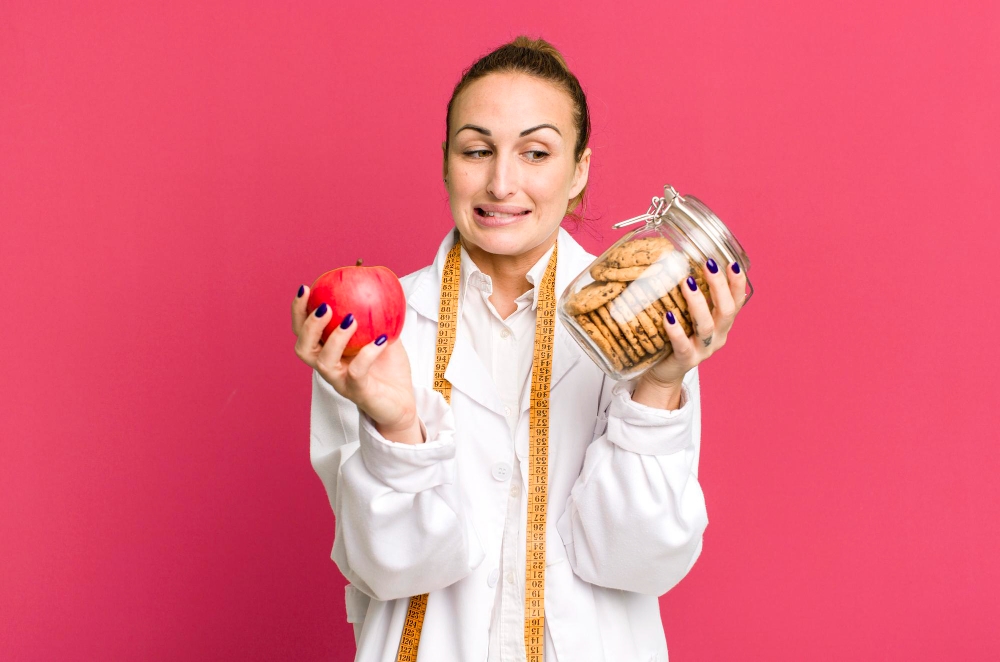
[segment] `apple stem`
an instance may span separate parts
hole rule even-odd
[[[357,266],[359,267],[362,266],[363,259],[358,259],[356,265]]]

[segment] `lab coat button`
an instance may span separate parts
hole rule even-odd
[[[510,336],[510,331],[505,328],[501,330],[500,334],[501,338],[506,339]]]
[[[499,481],[505,481],[510,477],[511,467],[507,463],[499,462],[492,466],[492,476]]]
[[[487,581],[489,587],[491,588],[495,587],[499,577],[499,573],[498,569],[493,569],[489,575]]]

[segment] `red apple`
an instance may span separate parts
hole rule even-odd
[[[347,314],[352,314],[358,325],[344,352],[344,356],[354,356],[364,346],[385,333],[388,343],[398,339],[403,327],[406,309],[405,295],[397,277],[390,269],[380,266],[364,267],[360,259],[356,266],[343,267],[324,273],[313,283],[307,303],[307,314],[310,314],[324,302],[332,309],[332,318],[323,331],[320,343],[324,343],[332,331],[338,327]]]

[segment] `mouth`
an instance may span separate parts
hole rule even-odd
[[[521,220],[532,212],[532,210],[516,207],[489,205],[475,207],[474,209],[477,220],[483,225],[494,226],[504,225]]]

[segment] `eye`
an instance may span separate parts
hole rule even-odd
[[[525,153],[527,159],[532,162],[539,162],[543,160],[550,155],[549,153],[541,150],[532,150]]]
[[[490,150],[486,149],[479,149],[475,150],[470,150],[463,152],[464,155],[472,158],[479,159],[486,158],[491,154]]]

